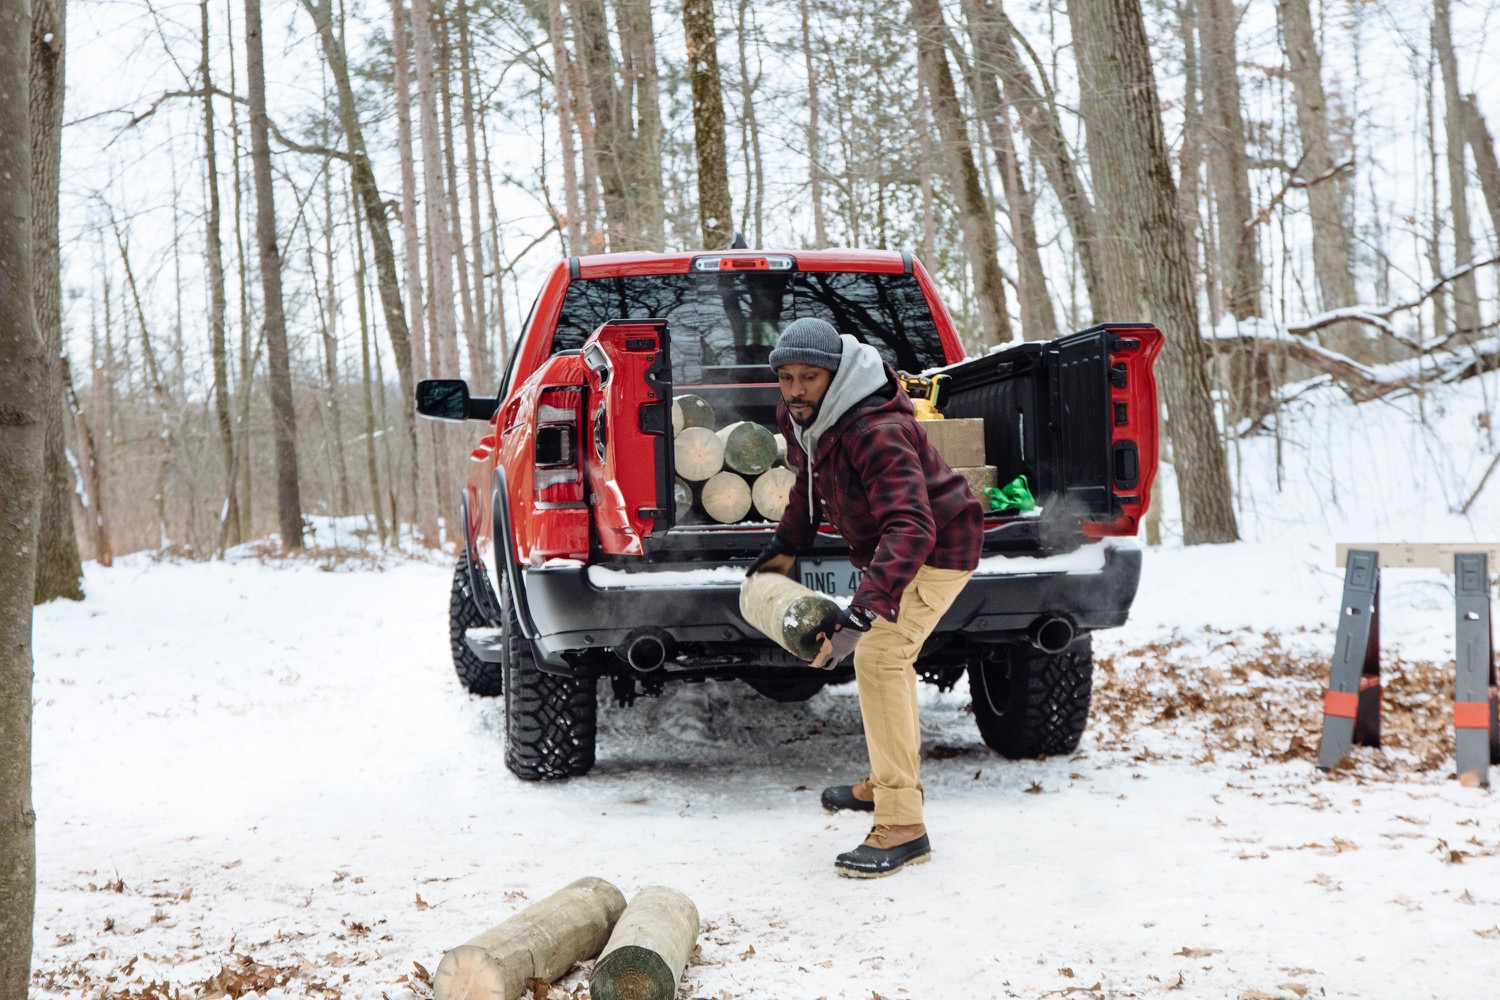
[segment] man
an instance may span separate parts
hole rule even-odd
[[[981,551],[983,513],[964,480],[943,461],[916,422],[912,404],[877,351],[819,319],[801,318],[786,326],[769,358],[782,390],[777,423],[787,443],[788,463],[797,476],[773,540],[747,572],[790,572],[797,552],[812,543],[820,517],[834,527],[849,545],[852,563],[865,571],[848,607],[822,624],[823,649],[812,665],[831,670],[852,652],[870,763],[870,776],[852,785],[826,789],[821,800],[827,810],[873,811],[873,828],[863,843],[835,860],[839,875],[878,878],[929,859],[931,851],[923,819],[923,797],[919,779],[920,735],[914,662],[923,644],[973,573]]]

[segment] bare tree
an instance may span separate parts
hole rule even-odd
[[[640,249],[661,252],[664,248],[664,189],[661,166],[662,132],[659,74],[650,0],[617,0],[617,15],[622,46],[631,77],[626,92],[634,95],[636,131],[631,143],[631,174],[628,185]]]
[[[634,160],[629,137],[629,109],[616,82],[616,63],[611,45],[603,0],[574,0],[575,23],[592,113],[592,142],[585,141],[586,153],[591,149],[597,158],[599,183],[602,190],[609,250],[634,249],[636,222],[631,210],[628,174]]]
[[[965,254],[974,277],[975,293],[984,345],[992,346],[1008,342],[1013,338],[1003,282],[999,268],[996,230],[981,184],[943,42],[948,33],[938,0],[912,0],[913,25],[916,35],[918,60],[922,77],[930,95],[933,117],[938,131],[949,181],[959,204],[959,219]]]
[[[1251,196],[1245,126],[1242,113],[1235,40],[1238,13],[1231,0],[1199,0],[1198,7],[1203,45],[1202,77],[1205,100],[1203,134],[1208,151],[1209,170],[1218,218],[1218,257],[1225,282],[1225,303],[1230,313],[1238,319],[1261,315],[1261,277],[1257,251],[1257,232]]]
[[[819,159],[819,74],[813,54],[810,21],[809,0],[799,0],[802,45],[808,80],[808,115],[807,138],[809,162],[809,185],[814,224],[813,245],[819,248],[828,245],[824,212],[821,167]]]
[[[32,608],[36,585],[36,551],[43,480],[43,451],[50,400],[46,391],[45,349],[33,306],[32,173],[28,113],[28,72],[31,20],[28,3],[0,7],[0,143],[0,246],[0,351],[0,999],[25,1000],[29,989],[36,884],[35,817],[31,794],[32,750]]]
[[[581,254],[582,236],[582,222],[577,175],[571,88],[571,59],[565,40],[562,0],[548,0],[548,19],[549,41],[552,52],[552,79],[564,180],[564,224],[567,241],[567,253]]]
[[[1191,268],[1179,218],[1149,49],[1139,0],[1091,0],[1068,6],[1086,89],[1094,86],[1109,97],[1110,118],[1088,120],[1091,165],[1096,179],[1106,182],[1100,190],[1127,197],[1122,213],[1139,233],[1144,294],[1152,319],[1166,334],[1162,385],[1168,410],[1182,510],[1184,541],[1188,544],[1228,542],[1238,537],[1223,447],[1216,429]]]
[[[732,211],[729,191],[724,128],[724,118],[712,0],[684,0],[683,12],[689,75],[691,83],[695,142],[698,174],[699,216],[704,248],[714,249],[727,247],[731,241]]]
[[[1474,95],[1470,94],[1464,100],[1463,107],[1467,140],[1474,155],[1482,191],[1496,236],[1500,239],[1500,163],[1497,159],[1494,143],[1485,120],[1480,111]]]
[[[1474,261],[1467,198],[1467,180],[1462,102],[1458,80],[1457,62],[1452,43],[1450,0],[1435,0],[1432,35],[1441,75],[1445,112],[1444,120],[1446,161],[1454,251],[1454,272],[1462,272]],[[1472,272],[1463,274],[1453,282],[1454,321],[1458,335],[1471,339],[1479,334],[1481,326],[1475,277]]]
[[[256,224],[270,382],[276,456],[278,516],[283,548],[296,549],[303,546],[303,528],[296,448],[296,425],[281,279],[281,257],[278,245],[269,143],[269,124],[265,103],[265,77],[260,0],[245,0],[248,95],[251,126],[251,152],[256,202]]]
[[[36,602],[40,603],[58,598],[83,599],[82,570],[73,516],[74,475],[68,459],[68,440],[71,423],[64,392],[66,358],[63,350],[59,242],[59,189],[64,91],[65,0],[32,0],[28,110],[31,150],[33,286],[35,312],[45,345],[46,373],[44,492],[36,558]]]

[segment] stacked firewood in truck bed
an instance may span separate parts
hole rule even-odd
[[[712,406],[698,395],[677,395],[673,401],[676,518],[678,523],[711,522],[728,524],[749,521],[779,521],[795,478],[786,464],[786,441],[771,428],[753,421],[737,420],[719,426]],[[984,464],[983,420],[977,419],[944,420],[940,417],[921,421],[921,426],[947,463],[966,478],[975,497],[983,500],[983,489],[996,486],[996,468]]]

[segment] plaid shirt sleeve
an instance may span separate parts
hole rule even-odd
[[[863,483],[880,485],[868,490],[870,513],[879,533],[879,542],[851,603],[870,609],[890,620],[896,619],[903,594],[936,545],[936,530],[920,449],[925,442],[917,439],[918,429],[909,421],[878,421],[849,443],[849,455]]]
[[[816,535],[816,526],[810,519],[808,513],[807,456],[785,422],[779,422],[786,441],[788,465],[794,476],[786,507],[774,534],[790,547],[799,551],[811,544]]]

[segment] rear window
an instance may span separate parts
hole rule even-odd
[[[730,274],[697,273],[574,280],[567,291],[552,344],[552,353],[580,349],[585,339],[605,321],[618,318],[663,318],[669,323],[673,366],[679,379],[701,373],[703,369],[765,366],[781,330],[794,319],[812,316],[830,321],[837,329],[877,348],[886,361],[898,369],[914,372],[946,363],[930,309],[914,276],[847,272],[743,272]],[[771,380],[769,371],[756,376]]]

